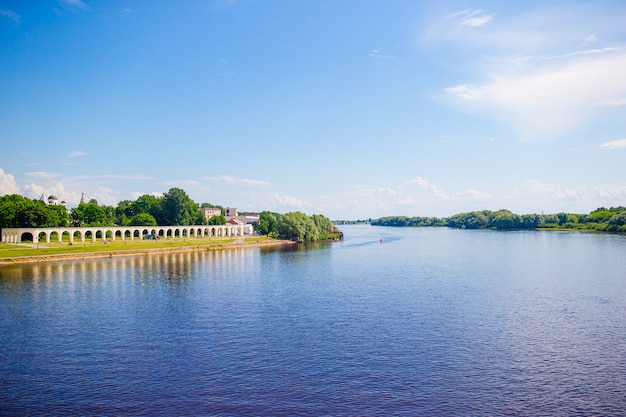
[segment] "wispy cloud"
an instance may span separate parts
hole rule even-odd
[[[2,16],[11,20],[18,24],[20,23],[21,17],[20,15],[8,9],[0,9],[0,16]]]
[[[301,209],[312,206],[312,205],[309,201],[303,200],[299,198],[287,195],[274,194],[274,198],[277,204],[282,207],[295,208]]]
[[[606,200],[614,201],[618,204],[621,204],[626,197],[626,184],[616,185],[610,185],[607,184],[596,187],[596,193],[601,199]]]
[[[490,200],[495,198],[492,194],[476,190],[470,189],[471,190],[462,191],[455,193],[455,199],[470,200]]]
[[[449,18],[458,19],[458,25],[464,27],[480,27],[485,25],[494,19],[494,14],[488,14],[482,9],[477,10],[465,10],[454,13],[447,16]]]
[[[545,183],[535,179],[528,179],[521,185],[512,189],[517,198],[522,198],[533,199],[537,201],[563,201],[582,200],[586,195],[586,190],[582,187],[564,187],[553,184]]]
[[[585,59],[575,59],[576,54],[567,54],[570,59],[553,65],[534,67],[526,71],[514,72],[504,70],[490,74],[490,81],[481,85],[461,84],[444,89],[444,101],[460,110],[497,121],[512,126],[521,136],[529,138],[548,138],[576,129],[588,122],[594,115],[592,110],[598,107],[597,103],[607,103],[620,104],[615,98],[626,96],[626,53],[619,48],[607,48],[591,56],[585,55]]]
[[[388,61],[391,59],[391,55],[384,52],[377,48],[371,50],[368,54],[368,55],[373,62],[379,63],[383,62]]]
[[[443,102],[458,110],[511,127],[521,138],[536,139],[556,137],[583,127],[596,119],[603,107],[623,105],[622,99],[626,96],[626,44],[610,41],[610,33],[623,33],[623,13],[608,14],[604,11],[592,11],[575,4],[565,11],[562,7],[546,5],[520,14],[499,14],[495,20],[494,14],[479,10],[469,9],[432,19],[418,39],[418,45],[429,48],[444,44],[446,50],[460,53],[447,55],[463,77],[440,92]],[[601,38],[606,40],[604,45],[600,44]]]
[[[594,103],[594,106],[599,107],[613,107],[626,106],[626,98],[622,97],[618,97],[620,98],[610,98],[602,99]]]
[[[606,47],[604,48],[587,49],[585,50],[575,51],[564,54],[544,57],[547,60],[561,59],[579,56],[600,54],[608,52],[622,51],[626,48],[622,47]],[[536,59],[541,59],[540,57]]]
[[[44,180],[44,181],[56,179],[62,177],[62,174],[58,173],[49,172],[41,171],[34,171],[32,172],[26,172],[25,175],[30,178],[36,180]]]
[[[626,138],[622,138],[624,139],[620,139],[603,143],[603,144],[599,145],[599,147],[612,150],[615,149],[626,148]]]
[[[77,8],[84,9],[88,9],[89,7],[88,5],[81,0],[59,0],[59,3],[64,6]]]
[[[87,155],[87,152],[80,150],[75,150],[77,151],[73,151],[68,154],[68,157],[73,158],[85,156]]]
[[[232,176],[228,175],[221,175],[223,176],[211,177],[205,177],[204,179],[211,182],[216,183],[227,184],[235,186],[254,187],[262,186],[263,187],[271,185],[269,182],[262,180],[246,179],[236,178]]]
[[[462,190],[450,193],[421,176],[417,176],[412,179],[393,187],[385,186],[359,186],[353,191],[347,192],[344,200],[347,206],[358,211],[367,211],[371,213],[383,213],[383,215],[424,215],[441,216],[450,211],[453,207],[461,205],[466,206],[475,206],[483,209],[486,202],[491,202],[497,198],[490,193],[475,189]]]
[[[154,177],[141,174],[102,174],[98,175],[84,175],[73,177],[71,178],[78,180],[106,180],[129,181],[153,181]]]

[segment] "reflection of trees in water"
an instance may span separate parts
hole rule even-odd
[[[279,246],[275,246],[259,247],[260,251],[263,255],[280,252],[280,253],[303,252],[327,248],[334,243],[333,242],[323,241],[316,242],[306,242],[294,244],[287,244]]]

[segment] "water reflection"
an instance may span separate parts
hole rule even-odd
[[[129,278],[150,279],[155,278],[179,283],[191,279],[203,268],[207,270],[211,268],[210,263],[219,263],[221,268],[226,267],[236,272],[240,270],[257,256],[259,248],[233,248],[235,249],[218,250],[174,252],[114,258],[78,260],[10,266],[0,268],[0,288],[7,289],[18,289],[27,281],[34,291],[43,291],[52,285],[59,286],[77,285],[86,286],[90,283],[99,282],[112,286],[121,285]],[[263,253],[273,252],[264,248]]]

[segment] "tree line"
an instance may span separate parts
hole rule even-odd
[[[335,229],[335,226],[330,219],[323,215],[315,214],[309,216],[299,211],[280,214],[267,211],[264,211],[259,214],[259,221],[254,225],[255,231],[263,234],[280,238],[301,241],[313,241],[335,239],[342,239],[341,232]]]
[[[48,205],[43,200],[29,199],[17,194],[0,196],[0,228],[110,226],[116,225],[121,226],[220,225],[226,224],[223,206],[206,203],[199,205],[191,199],[185,191],[179,188],[172,188],[161,196],[143,195],[134,200],[122,200],[115,206],[101,205],[94,199],[82,203],[68,211],[63,205]],[[334,229],[334,224],[325,216],[316,214],[309,216],[300,212],[293,212],[282,214],[265,211],[260,214],[260,220],[252,226],[259,233],[274,236],[283,239],[289,239],[301,241],[311,241],[331,239],[338,236]],[[221,213],[206,220],[202,210],[205,207],[219,208]]]
[[[554,214],[529,214],[519,215],[507,210],[489,211],[491,210],[474,211],[456,214],[447,218],[425,217],[390,216],[372,220],[370,224],[382,226],[417,227],[440,226],[467,229],[525,230],[546,229],[564,229],[589,230],[626,233],[626,207],[619,206],[608,208],[601,207],[587,214],[575,214],[562,212]]]

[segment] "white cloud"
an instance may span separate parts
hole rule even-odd
[[[535,179],[528,179],[521,185],[513,189],[513,192],[518,200],[522,199],[550,201],[573,200],[581,200],[585,198],[586,194],[586,190],[581,187],[563,187],[552,184],[547,184]]]
[[[459,199],[468,200],[490,200],[494,198],[494,196],[488,193],[476,190],[468,190],[455,193],[455,198]]]
[[[431,195],[437,199],[446,200],[450,199],[447,193],[436,186],[430,183],[426,180],[419,176],[405,183],[399,188],[402,190],[410,190],[411,187],[416,186],[422,191],[427,194]]]
[[[277,204],[282,207],[299,208],[309,207],[313,205],[309,202],[292,196],[274,194],[274,198]]]
[[[84,175],[73,177],[71,179],[83,181],[88,180],[94,180],[117,181],[153,181],[155,177],[139,174],[103,174],[99,175]]]
[[[447,66],[455,68],[463,77],[441,89],[444,102],[461,111],[510,126],[521,138],[536,139],[556,137],[583,127],[605,112],[604,106],[623,106],[626,95],[626,48],[618,36],[623,33],[623,10],[610,11],[599,9],[590,10],[574,3],[566,9],[559,5],[545,5],[508,15],[506,10],[495,19],[493,14],[480,10],[470,9],[432,19],[418,37],[418,46],[430,49],[440,46],[447,52]]]
[[[453,15],[449,15],[449,17],[454,17],[459,19],[459,26],[472,27],[479,27],[483,26],[492,21],[494,16],[490,14],[486,14],[483,9],[475,10],[473,11],[467,10],[455,13]]]
[[[599,40],[597,36],[594,34],[590,34],[584,39],[584,43],[589,43],[596,42]]]
[[[25,174],[26,176],[35,180],[46,181],[61,177],[63,175],[59,173],[48,172],[42,171],[35,171],[33,172],[26,172]]]
[[[22,195],[32,198],[38,199],[43,195],[45,200],[50,195],[54,195],[58,197],[59,201],[65,201],[71,205],[77,205],[80,200],[80,195],[79,193],[67,190],[64,184],[60,182],[50,183],[44,185],[33,183],[29,183],[23,186],[22,187]]]
[[[604,200],[611,200],[615,201],[619,204],[623,204],[623,200],[626,199],[626,184],[621,185],[601,185],[596,188],[596,192],[599,197]]]
[[[215,183],[219,183],[232,185],[237,186],[251,186],[256,187],[261,186],[265,187],[270,185],[270,183],[266,181],[262,180],[246,179],[239,179],[229,175],[224,175],[216,177],[205,177],[204,179]]]
[[[574,188],[567,188],[560,190],[556,192],[555,197],[558,200],[580,200],[584,198],[586,194],[585,188],[580,187]]]
[[[462,84],[444,89],[444,94],[447,102],[463,111],[500,122],[511,126],[524,138],[550,138],[576,129],[588,122],[592,118],[594,106],[598,111],[597,103],[626,95],[626,53],[612,49],[590,55],[567,54],[567,59],[556,59],[548,64],[544,63],[513,73],[504,69],[491,73],[489,81],[481,85]]]
[[[610,98],[602,99],[593,104],[595,105],[593,106],[602,107],[613,107],[626,106],[626,98],[622,97],[618,98]]]
[[[16,23],[19,24],[21,19],[20,15],[8,9],[0,9],[0,16],[2,16],[12,20]]]
[[[85,156],[88,154],[84,151],[80,150],[75,150],[77,151],[73,151],[68,154],[68,157],[73,158]]]
[[[59,0],[60,3],[64,6],[73,7],[83,9],[88,9],[89,7],[81,0]]]
[[[46,197],[51,194],[55,194],[61,200],[65,200],[69,206],[76,206],[79,202],[83,191],[87,200],[94,198],[101,204],[115,205],[119,201],[132,198],[134,194],[115,190],[116,187],[109,187],[110,184],[116,184],[122,182],[137,182],[154,181],[153,177],[137,174],[111,174],[68,176],[58,173],[41,171],[25,172],[25,176],[29,182],[20,187],[22,195],[32,198],[39,198],[43,192]],[[147,190],[139,195],[147,194]],[[176,186],[180,186],[177,182]]]
[[[33,183],[29,183],[21,187],[21,194],[28,197],[33,198],[37,198],[41,197],[42,194],[44,194],[44,187],[38,184]],[[46,198],[46,196],[43,197]]]
[[[540,57],[536,59],[543,59],[550,60],[561,59],[579,56],[584,55],[592,55],[605,53],[607,52],[622,51],[626,48],[622,47],[604,47],[606,48],[587,49],[585,50],[575,51],[560,55],[548,56],[544,58]]]
[[[379,49],[372,49],[368,55],[372,60],[373,61],[378,63],[390,60],[391,59],[391,55],[383,52]]]
[[[622,139],[606,142],[600,145],[599,146],[599,147],[613,150],[613,149],[626,148],[626,138]]]
[[[0,195],[19,194],[19,188],[16,184],[14,176],[10,174],[4,172],[3,168],[0,168]]]

